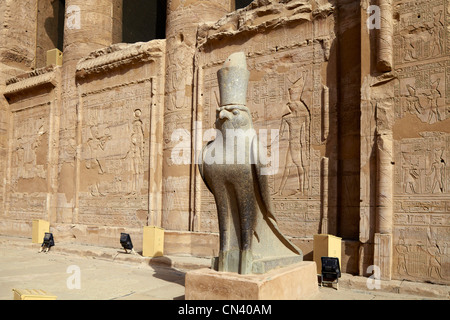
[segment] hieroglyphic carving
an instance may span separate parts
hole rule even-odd
[[[292,236],[309,237],[318,232],[322,210],[320,202],[321,188],[321,152],[312,148],[322,144],[326,135],[323,130],[330,130],[323,122],[325,118],[329,122],[329,115],[324,116],[324,102],[328,102],[329,91],[324,84],[320,62],[326,59],[321,42],[304,42],[303,46],[294,45],[290,47],[291,39],[287,37],[269,37],[262,34],[248,40],[247,62],[250,73],[247,95],[248,106],[252,113],[252,118],[256,132],[261,129],[278,130],[279,136],[268,135],[268,143],[269,149],[272,141],[279,139],[279,155],[280,163],[277,173],[269,178],[272,195],[279,226],[286,235]],[[202,98],[203,130],[214,128],[215,113],[218,91],[216,73],[223,58],[228,55],[228,47],[200,54],[198,59],[203,76],[203,87],[199,88]],[[216,210],[211,194],[202,185],[201,192],[201,231],[217,231]],[[258,48],[262,48],[262,52],[253,52],[248,48]],[[311,59],[318,64],[310,64]]]
[[[407,279],[418,278],[440,283],[448,283],[450,276],[448,268],[450,261],[448,257],[449,252],[448,239],[448,235],[450,231],[448,227],[443,228],[416,226],[398,227],[396,231],[397,242],[394,246],[394,252],[393,271],[400,277]]]
[[[450,113],[446,104],[446,70],[445,66],[450,64],[450,61],[437,62],[430,64],[401,68],[399,70],[399,78],[398,85],[395,89],[395,93],[397,98],[396,109],[396,117],[400,118],[408,114],[416,115],[421,121],[430,124],[447,119]]]
[[[13,131],[10,144],[11,164],[8,179],[9,188],[7,197],[9,204],[8,215],[13,218],[20,219],[30,219],[43,218],[47,219],[47,195],[48,187],[47,178],[48,162],[49,128],[49,104],[44,104],[40,106],[35,106],[19,112],[13,112],[12,117]]]
[[[396,142],[396,165],[395,194],[448,194],[450,191],[450,179],[449,153],[450,141],[448,135],[441,133],[422,133],[422,138],[405,139],[401,142]]]
[[[450,283],[449,261],[450,225],[450,170],[449,165],[450,135],[446,133],[434,132],[425,132],[420,134],[422,138],[414,138],[404,139],[395,143],[395,160],[396,166],[394,188],[395,188],[394,207],[394,266],[393,271],[397,276],[409,279],[414,277],[444,283]]]
[[[394,59],[396,66],[416,61],[422,61],[446,56],[448,43],[446,26],[448,22],[445,20],[448,0],[418,1],[404,1],[394,0],[394,15],[395,19],[394,28]]]
[[[82,107],[83,117],[81,139],[82,143],[79,200],[79,222],[89,224],[98,222],[108,225],[119,225],[124,224],[132,226],[145,225],[147,220],[148,202],[148,178],[144,174],[148,173],[149,153],[149,144],[145,139],[149,137],[151,96],[151,81],[143,81],[111,90],[84,92]],[[123,200],[120,204],[116,203],[119,199]],[[107,214],[112,214],[111,220]]]
[[[418,278],[435,282],[450,283],[449,265],[450,254],[448,250],[450,221],[448,204],[450,199],[449,144],[449,134],[444,132],[421,132],[418,138],[403,139],[395,142],[394,217],[394,249],[393,272],[396,277],[409,279]],[[394,57],[395,69],[398,79],[394,90],[395,100],[395,116],[398,119],[412,114],[426,124],[433,124],[445,121],[449,118],[450,60],[448,55],[450,42],[448,38],[448,0],[434,0],[430,1],[394,1]]]
[[[310,140],[310,131],[311,116],[307,105],[303,102],[302,97],[303,92],[306,81],[307,72],[303,72],[302,77],[296,81],[289,89],[289,101],[287,105],[288,112],[281,117],[280,137],[287,133],[288,146],[286,153],[286,162],[278,192],[281,196],[285,187],[289,172],[288,159],[290,159],[296,172],[298,181],[298,188],[296,193],[303,195],[308,188],[309,182],[309,178]]]
[[[395,89],[396,103],[396,117],[400,118],[409,113],[415,115],[423,122],[431,124],[448,119],[450,111],[448,107],[449,101],[449,85],[450,60],[448,55],[450,42],[448,38],[448,19],[446,13],[448,5],[448,0],[436,0],[432,1],[394,1],[394,17],[396,17],[394,25],[394,62],[399,81]]]

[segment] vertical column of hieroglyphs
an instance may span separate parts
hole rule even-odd
[[[165,97],[163,171],[163,226],[167,229],[185,230],[189,229],[190,204],[191,191],[190,186],[191,154],[191,135],[193,106],[192,102],[194,66],[193,64],[197,33],[197,27],[199,23],[207,21],[215,21],[230,11],[232,1],[206,0],[185,1],[181,0],[169,0],[167,6],[167,21],[166,38],[167,44]]]
[[[418,279],[442,283],[450,283],[450,214],[450,127],[449,100],[450,79],[449,2],[448,0],[436,0],[432,1],[394,1],[394,64],[398,79],[395,88],[395,115],[394,138],[395,172],[394,195],[394,235],[393,242],[394,250],[393,273],[396,278],[407,279]]]
[[[247,93],[247,105],[251,112],[254,128],[269,158],[267,166],[273,169],[268,177],[277,221],[283,232],[290,237],[307,238],[323,230],[335,230],[335,216],[329,206],[334,204],[336,165],[336,120],[335,61],[331,54],[334,38],[329,28],[334,24],[333,9],[327,6],[314,6],[308,3],[285,4],[278,1],[271,1],[263,4],[255,2],[246,8],[231,14],[214,25],[202,25],[198,51],[198,69],[200,78],[197,82],[203,133],[203,144],[212,139],[219,94],[216,73],[226,58],[235,51],[245,51],[250,76]],[[213,232],[217,230],[216,203],[204,184],[199,191],[201,206],[199,226],[201,231]]]
[[[76,193],[75,187],[78,172],[75,159],[80,142],[77,137],[77,108],[79,104],[79,94],[77,90],[75,79],[75,73],[77,62],[92,51],[121,41],[121,28],[122,0],[102,0],[98,1],[88,0],[67,0],[65,9],[64,42],[62,77],[62,98],[59,161],[59,181],[58,198],[59,222],[77,222],[76,214],[77,208],[75,197]]]

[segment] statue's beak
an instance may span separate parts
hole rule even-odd
[[[219,115],[219,119],[222,120],[227,119],[225,120],[230,120],[230,112],[226,110],[221,110],[223,111],[220,111]]]

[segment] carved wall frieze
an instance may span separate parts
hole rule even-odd
[[[125,44],[117,44],[93,52],[87,57],[79,61],[77,65],[76,76],[79,78],[83,78],[89,75],[107,72],[120,67],[131,64],[154,61],[164,56],[165,52],[165,40],[156,40],[145,43]]]
[[[18,93],[22,91],[28,90],[43,85],[49,84],[54,87],[57,85],[58,77],[57,79],[56,71],[60,67],[50,66],[43,68],[37,69],[27,73],[11,78],[6,81],[6,88],[4,94],[7,97]]]
[[[215,40],[220,40],[226,37],[232,37],[238,34],[245,33],[253,34],[261,32],[268,32],[271,30],[294,23],[298,23],[311,21],[315,19],[323,19],[334,13],[335,8],[329,3],[320,6],[303,1],[292,1],[285,4],[286,1],[280,0],[273,0],[271,1],[255,1],[245,8],[233,12],[218,21],[214,23],[206,23],[199,26],[197,37],[197,41],[198,49],[201,51],[206,43]]]

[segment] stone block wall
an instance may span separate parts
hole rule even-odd
[[[0,177],[3,182],[0,194],[0,234],[30,237],[32,219],[48,219],[57,239],[101,246],[117,246],[119,232],[129,232],[139,251],[142,226],[157,225],[166,229],[166,254],[216,255],[218,248],[218,227],[214,200],[203,184],[196,165],[197,152],[212,138],[218,92],[217,71],[228,56],[237,51],[245,52],[250,73],[247,101],[257,134],[264,134],[275,170],[271,178],[272,197],[280,229],[304,251],[305,259],[312,260],[312,236],[318,233],[328,233],[343,237],[342,267],[344,272],[367,275],[372,264],[380,267],[382,279],[402,279],[450,284],[450,232],[449,105],[450,43],[448,26],[449,0],[360,0],[312,1],[290,0],[257,0],[234,12],[234,1],[199,0],[195,1],[168,0],[166,39],[132,44],[120,43],[122,1],[102,0],[102,5],[74,0],[66,1],[66,10],[71,4],[81,8],[81,30],[64,24],[64,65],[39,68],[40,29],[32,21],[42,22],[51,8],[41,1],[42,15],[36,17],[36,0],[20,7],[7,0],[0,3]],[[370,28],[370,22],[379,17],[379,27]],[[74,17],[66,11],[65,21]]]

